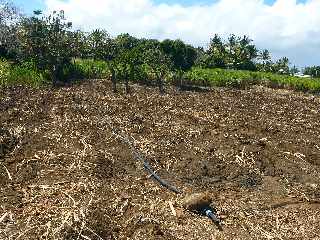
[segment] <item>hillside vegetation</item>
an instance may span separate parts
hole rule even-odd
[[[291,66],[289,59],[285,57],[273,61],[269,50],[259,50],[249,36],[238,36],[231,34],[225,39],[215,33],[210,40],[207,48],[193,46],[178,39],[174,40],[168,39],[161,41],[153,39],[140,39],[127,34],[121,34],[115,37],[110,36],[106,30],[98,29],[88,32],[72,29],[72,23],[65,18],[64,11],[55,11],[49,15],[45,15],[40,11],[35,11],[33,16],[27,16],[20,14],[16,7],[5,0],[0,0],[0,62],[0,86],[24,85],[33,86],[41,86],[45,84],[59,86],[91,78],[109,78],[113,84],[113,91],[116,92],[118,83],[125,83],[127,93],[130,93],[130,82],[148,85],[157,85],[161,93],[165,92],[165,86],[174,83],[175,85],[192,84],[203,86],[223,86],[236,87],[256,84],[279,87],[286,87],[298,90],[319,91],[318,67],[308,67],[303,71],[311,76],[308,80],[291,76],[299,71],[295,66]]]

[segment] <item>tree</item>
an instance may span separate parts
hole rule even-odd
[[[117,91],[116,82],[117,84],[116,73],[116,65],[114,61],[109,61],[109,67],[111,74],[111,79],[113,92],[116,93]]]
[[[46,17],[40,17],[41,13],[36,11],[34,17],[27,17],[20,21],[17,32],[18,47],[19,59],[21,61],[33,61],[39,69],[49,71],[50,75],[52,78],[53,85],[57,84],[60,77],[62,78],[64,66],[69,65],[74,54],[73,49],[69,47],[73,45],[74,36],[70,30],[72,26],[72,23],[66,21],[63,11],[57,12],[54,11],[52,14]]]
[[[305,75],[309,75],[315,78],[320,78],[320,66],[313,66],[311,67],[306,67],[303,72],[304,72]]]
[[[271,59],[270,52],[266,49],[264,50],[260,53],[260,59],[265,62],[272,60]]]
[[[0,1],[0,57],[9,58],[14,58],[15,54],[13,50],[13,46],[16,45],[15,36],[16,32],[15,23],[17,22],[21,15],[18,9],[13,5],[11,1],[1,0]]]
[[[164,94],[164,84],[165,78],[168,74],[172,68],[173,63],[172,62],[169,57],[158,48],[154,48],[147,50],[144,54],[144,60],[145,64],[149,67],[151,72],[154,76],[155,78],[161,94]]]
[[[197,51],[191,46],[184,43],[183,41],[179,40],[174,40],[166,39],[160,43],[160,47],[163,52],[170,57],[170,58],[173,63],[174,68],[177,70],[187,71],[188,70],[193,66],[197,57]]]
[[[199,47],[197,48],[196,49],[197,55],[197,59],[195,61],[194,65],[198,67],[205,68],[206,68],[208,64],[208,60],[209,56],[206,51],[205,51],[203,47]]]
[[[283,74],[289,74],[289,65],[290,63],[288,58],[287,57],[283,57],[281,58],[274,63],[272,67],[273,68],[273,72]]]
[[[249,70],[253,71],[257,69],[256,68],[254,61],[258,56],[258,51],[256,48],[254,44],[250,44],[254,41],[247,36],[245,34],[242,38],[238,38],[236,42],[236,48],[234,62],[234,69]]]
[[[227,52],[225,47],[221,38],[218,34],[215,34],[213,38],[210,41],[209,48],[207,52],[208,57],[206,59],[206,67],[212,68],[213,67],[225,68],[227,63]]]
[[[116,37],[113,41],[113,53],[112,58],[108,60],[111,73],[111,77],[113,84],[113,91],[116,92],[116,85],[117,81],[123,80],[125,83],[126,93],[130,93],[129,82],[130,81],[140,80],[143,70],[142,66],[144,62],[143,53],[148,49],[158,46],[159,42],[157,40],[141,39],[137,39],[133,37],[128,34],[122,34]]]
[[[291,67],[289,71],[291,75],[294,75],[300,72],[298,68],[296,68],[298,67],[294,65],[292,68]]]
[[[227,41],[223,41],[219,35],[215,34],[213,38],[210,41],[209,47],[208,51],[200,56],[201,60],[200,59],[201,64],[207,67],[212,68],[216,67],[221,68],[227,68],[247,70],[255,70],[257,69],[255,61],[258,56],[258,51],[254,44],[252,44],[252,40],[248,36],[238,37],[236,35],[232,34],[228,37]],[[197,62],[199,63],[199,59]]]
[[[72,50],[72,54],[74,58],[89,58],[89,51],[87,37],[85,33],[79,30],[73,32],[70,32],[72,40],[70,47]]]
[[[142,57],[142,53],[138,47],[135,47],[129,50],[124,50],[120,51],[116,58],[114,60],[114,68],[116,72],[117,76],[117,78],[125,81],[126,94],[130,92],[129,85],[129,79],[134,80],[139,67],[143,62]]]
[[[226,51],[228,55],[227,60],[227,65],[233,68],[235,68],[236,67],[238,62],[239,48],[238,44],[239,40],[234,34],[231,34],[228,39],[228,41],[225,46],[226,47]]]
[[[92,31],[86,39],[86,43],[88,48],[87,51],[87,57],[95,59],[104,60],[110,60],[114,58],[114,43],[107,31],[103,30],[95,29],[97,30]]]
[[[125,34],[121,34],[116,37],[115,42],[116,45],[119,52],[124,52],[122,51],[130,50],[138,46],[139,44],[139,40],[136,38],[132,36],[127,33]]]
[[[16,6],[15,7],[11,1],[4,0],[0,0],[0,24],[1,26],[6,25],[11,21],[14,21],[20,14]]]
[[[258,56],[258,60],[260,60],[260,62],[257,66],[259,71],[268,72],[269,72],[273,69],[271,67],[272,65],[271,56],[269,51],[265,49],[266,50],[261,51]]]
[[[159,48],[160,46],[160,42],[158,40],[154,39],[148,39],[142,38],[144,39],[139,39],[138,47],[142,50],[140,51],[145,51],[149,49]]]

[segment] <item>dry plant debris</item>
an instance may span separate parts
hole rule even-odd
[[[295,92],[257,87],[245,90],[217,89],[204,93],[185,92],[169,89],[166,95],[160,96],[156,89],[138,86],[133,86],[131,95],[112,94],[110,82],[94,80],[68,88],[38,90],[21,87],[0,90],[0,239],[194,239],[320,239],[320,185],[320,97]],[[142,162],[134,160],[130,148],[114,137],[108,125],[110,121],[118,129],[133,137],[135,145],[147,158],[158,173],[186,193],[208,192],[225,224],[222,232],[208,219],[184,210],[183,197],[168,191],[149,179],[143,170]]]

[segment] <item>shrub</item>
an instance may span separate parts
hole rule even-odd
[[[33,63],[28,62],[18,65],[12,65],[6,61],[2,60],[0,62],[0,86],[1,86],[24,85],[36,87],[38,87],[46,83],[45,79],[44,74],[38,70],[37,69]]]
[[[11,66],[11,68],[7,83],[7,85],[25,85],[29,86],[38,87],[46,83],[47,83],[45,76],[44,77],[45,73],[40,71],[36,68],[35,64],[31,62],[26,62],[24,63],[19,65],[15,65]]]
[[[107,78],[110,76],[110,72],[108,64],[108,62],[104,61],[88,59],[76,59],[70,68],[70,72],[72,72],[68,74],[74,78],[85,79],[83,78],[90,79],[90,78],[99,79]],[[66,72],[69,70],[65,70]]]
[[[10,65],[7,61],[3,60],[0,59],[0,86],[4,86],[8,80],[8,78],[10,71]]]

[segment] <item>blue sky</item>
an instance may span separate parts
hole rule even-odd
[[[87,31],[98,28],[106,29],[113,36],[122,33],[128,33],[136,37],[153,38],[161,40],[166,38],[175,39],[179,38],[186,42],[195,46],[206,46],[212,36],[216,33],[225,38],[230,34],[247,35],[252,38],[259,49],[268,49],[275,59],[286,56],[290,59],[292,64],[302,67],[309,65],[320,65],[320,0],[208,0],[88,0],[13,0],[15,4],[22,8],[25,12],[31,14],[33,10],[38,9],[49,11],[64,9],[68,20],[72,21],[75,28]]]
[[[38,9],[44,9],[45,5],[44,0],[13,0],[14,3],[20,7],[27,13],[32,13],[33,10]],[[157,4],[163,3],[172,4],[178,3],[186,6],[195,5],[202,5],[213,4],[211,3],[216,2],[219,0],[154,0],[153,2]],[[277,0],[264,0],[265,4],[271,5]],[[302,3],[306,2],[306,0],[297,0],[298,3]]]

